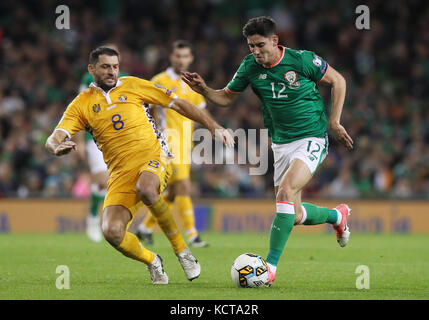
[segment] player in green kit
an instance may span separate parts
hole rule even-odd
[[[313,225],[328,223],[335,229],[338,243],[342,248],[346,245],[350,236],[347,220],[351,210],[347,205],[342,204],[333,209],[321,207],[301,201],[301,192],[311,179],[317,168],[327,155],[328,146],[327,127],[335,138],[348,149],[353,149],[353,141],[340,122],[346,89],[345,80],[336,70],[320,57],[311,51],[294,50],[278,44],[279,39],[276,33],[276,22],[270,17],[257,17],[249,20],[243,28],[243,34],[252,53],[245,57],[233,78],[224,89],[216,90],[209,88],[198,73],[182,72],[182,78],[192,89],[201,94],[209,101],[220,106],[229,106],[234,100],[249,84],[262,103],[261,107],[264,125],[267,129],[272,140],[272,148],[274,155],[274,183],[276,198],[276,215],[271,227],[269,250],[267,260],[269,275],[266,285],[270,286],[275,278],[278,262],[294,225],[300,224]],[[332,107],[329,122],[325,114],[324,105],[317,86],[319,82],[331,85]]]
[[[103,155],[95,143],[93,137],[88,131],[77,137],[82,145],[85,143],[85,153],[80,156],[87,159],[91,177],[91,190],[89,214],[87,218],[86,231],[88,237],[95,242],[100,242],[103,238],[100,223],[99,212],[100,206],[102,207],[107,191],[107,182],[109,178],[108,168],[104,160]],[[87,71],[82,78],[79,89],[79,93],[88,88],[93,81],[93,76]],[[119,52],[117,46],[113,44],[107,44],[104,46],[112,48],[118,52]],[[126,76],[127,74],[123,72],[119,72],[119,77]],[[83,148],[78,148],[78,150],[84,150]]]

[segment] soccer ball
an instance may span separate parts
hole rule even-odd
[[[268,270],[267,265],[264,259],[260,256],[256,254],[248,253],[244,253],[236,258],[232,265],[231,270],[231,277],[233,281],[238,287],[247,288],[256,288],[260,287],[264,285],[268,279]]]

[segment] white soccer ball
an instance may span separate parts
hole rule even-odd
[[[268,268],[266,263],[264,259],[260,256],[256,254],[248,253],[244,253],[236,258],[232,265],[231,270],[231,277],[233,281],[238,287],[249,288],[256,288],[260,287],[264,285],[268,279]]]

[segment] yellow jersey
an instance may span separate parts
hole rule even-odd
[[[63,130],[70,139],[77,131],[86,130],[92,134],[102,152],[110,174],[115,171],[130,170],[138,166],[141,158],[153,153],[169,153],[167,142],[162,140],[162,136],[156,128],[155,123],[144,103],[153,104],[169,108],[176,96],[172,91],[152,82],[135,77],[128,76],[119,78],[116,85],[107,92],[92,83],[89,88],[80,93],[68,106],[55,130]]]
[[[156,108],[156,115],[158,122],[158,128],[165,131],[168,137],[168,142],[175,157],[172,161],[173,163],[190,164],[191,162],[192,137],[193,131],[193,121],[186,117],[170,109],[162,108]],[[203,96],[194,91],[182,80],[181,80],[179,75],[175,73],[172,66],[165,71],[158,74],[151,79],[151,81],[167,88],[168,88],[180,98],[186,100],[198,108],[203,109],[207,106]]]

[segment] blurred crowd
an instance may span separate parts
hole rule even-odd
[[[347,81],[347,94],[341,122],[355,141],[355,149],[350,152],[330,138],[329,155],[304,193],[305,197],[361,198],[374,197],[409,198],[427,198],[429,194],[429,6],[425,0],[370,2],[370,30],[357,30],[355,25],[357,1],[333,1],[299,0],[285,1],[263,0],[239,1],[215,0],[149,0],[49,1],[28,0],[24,2],[1,0],[0,5],[0,197],[86,197],[89,193],[89,177],[86,162],[77,155],[55,158],[44,149],[44,142],[58,122],[67,104],[76,96],[82,76],[86,71],[90,51],[98,45],[108,42],[118,44],[121,54],[121,69],[129,74],[148,79],[167,68],[170,45],[175,39],[186,39],[193,42],[196,60],[190,69],[200,73],[209,85],[216,89],[223,88],[233,76],[241,61],[250,52],[240,31],[249,18],[261,15],[270,15],[277,21],[280,43],[292,48],[314,51],[343,74]],[[273,177],[272,152],[268,151],[269,167],[265,175],[249,175],[249,165],[194,165],[193,170],[193,195],[204,197],[273,197]],[[247,89],[230,108],[219,108],[209,104],[208,109],[222,126],[234,129],[262,128],[260,102],[251,90]],[[70,9],[70,30],[56,30],[56,6],[65,3]],[[330,87],[320,86],[328,114],[330,109]]]

